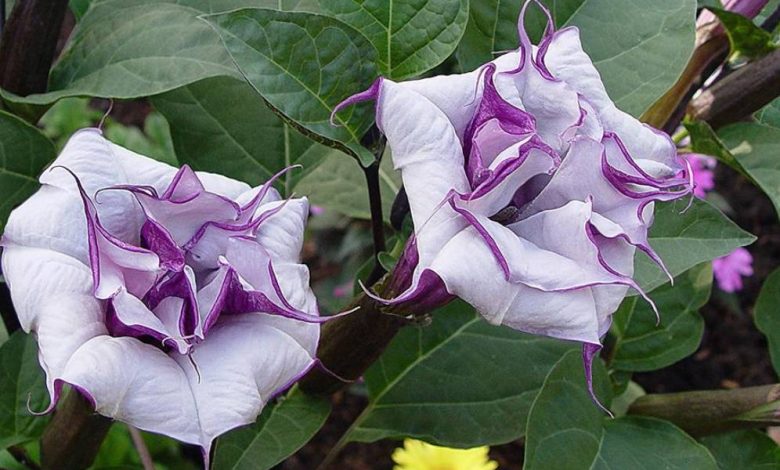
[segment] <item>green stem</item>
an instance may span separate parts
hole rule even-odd
[[[769,385],[728,390],[699,391],[665,394],[651,394],[640,397],[629,407],[628,414],[655,417],[670,421],[693,436],[700,436],[736,430],[780,425],[780,384]]]

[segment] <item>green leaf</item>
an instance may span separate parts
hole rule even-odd
[[[468,18],[469,0],[430,0],[422,2],[418,0],[394,0],[388,3],[380,2],[367,2],[363,0],[330,0],[322,3],[322,8],[329,14],[343,21],[356,29],[369,39],[376,49],[379,67],[383,76],[395,80],[400,80],[417,76],[438,65],[453,53],[463,34]]]
[[[553,1],[545,0],[546,5],[550,6],[557,26],[577,26],[580,30],[583,46],[592,59],[600,74],[610,96],[618,107],[635,116],[639,116],[674,83],[684,68],[693,49],[695,32],[694,24],[696,0],[655,0],[650,9],[645,0],[573,0]],[[471,70],[492,59],[496,53],[517,48],[517,17],[522,0],[490,0],[486,2],[472,2],[469,25],[457,53],[459,61],[464,70]],[[526,22],[531,37],[538,38],[544,26],[540,12],[532,12]]]
[[[158,113],[154,112],[148,115],[144,123],[143,131],[134,126],[126,126],[107,118],[104,128],[104,132],[107,139],[125,148],[173,166],[178,166],[178,161],[175,154],[168,124],[163,116]]]
[[[701,121],[689,121],[684,123],[685,128],[689,133],[691,141],[691,149],[693,152],[711,156],[724,163],[747,178],[752,181],[751,177],[747,171],[733,155],[707,122]]]
[[[471,2],[469,8],[469,19],[465,33],[456,53],[459,64],[464,71],[470,71],[493,59],[501,52],[516,49],[519,43],[517,21],[524,0],[485,0]],[[566,22],[587,0],[567,0],[561,1],[541,0],[552,12],[557,27],[562,27]],[[546,22],[546,18],[540,9],[533,5],[528,8],[525,24],[529,36],[534,42],[541,38]]]
[[[426,327],[410,326],[401,331],[378,361],[364,375],[369,394],[369,404],[345,437],[350,440],[368,442],[390,437],[413,437],[439,445],[455,447],[471,447],[509,442],[521,436],[531,402],[550,368],[564,352],[576,348],[574,344],[520,333],[505,327],[492,326],[473,313],[473,309],[462,302],[456,301],[434,313],[432,324]],[[584,382],[582,366],[577,377]]]
[[[672,275],[676,276],[701,263],[726,255],[738,247],[747,245],[756,240],[754,236],[740,228],[713,206],[704,201],[694,199],[692,205],[686,212],[682,213],[688,203],[687,199],[673,202],[657,204],[653,225],[649,233],[649,242],[664,262]],[[637,253],[634,278],[643,289],[648,292],[666,283],[668,279],[658,266],[642,253]]]
[[[12,101],[37,104],[48,104],[62,97],[82,95],[110,98],[133,98],[154,95],[209,77],[221,75],[240,76],[217,35],[209,25],[198,18],[201,14],[213,12],[219,6],[203,0],[95,0],[77,26],[62,56],[50,74],[50,92],[21,98],[12,96],[6,92],[4,97]],[[253,4],[252,0],[239,0],[221,3],[225,10]]]
[[[667,284],[655,290],[652,296],[660,313],[661,322],[656,326],[656,316],[648,303],[637,296],[627,297],[613,317],[612,331],[616,338],[611,354],[610,366],[620,370],[633,371],[649,371],[668,366],[692,354],[699,346],[704,329],[704,322],[697,310],[706,303],[710,295],[712,280],[712,271],[709,264],[703,264],[677,276],[674,286]]]
[[[360,166],[336,150],[331,150],[320,165],[298,183],[294,189],[297,194],[308,197],[312,203],[354,218],[370,219],[369,199],[365,176]],[[393,201],[401,185],[400,175],[393,169],[392,160],[389,155],[384,155],[379,172],[383,211],[383,218],[388,222]]]
[[[760,123],[771,127],[780,128],[780,98],[777,98],[758,111],[755,115],[756,120]]]
[[[0,178],[0,233],[3,228],[12,209],[33,194],[39,186],[38,177],[47,164],[54,160],[56,156],[53,144],[36,128],[15,116],[0,110]]]
[[[692,0],[654,0],[650,9],[646,0],[589,0],[570,18],[566,25],[579,26],[584,47],[592,59],[611,98],[620,109],[638,117],[673,85],[685,67],[694,48],[696,1]]]
[[[780,157],[780,127],[773,127],[761,124],[751,123],[737,123],[725,127],[719,131],[719,136],[737,160],[749,175],[772,201],[778,214],[780,214]]]
[[[29,410],[42,410],[47,407],[48,399],[44,375],[38,363],[37,347],[34,338],[20,331],[12,335],[10,339],[0,347],[0,449],[30,441],[40,437],[49,418],[34,416]]]
[[[3,321],[0,318],[0,346],[1,346],[8,340],[9,336],[7,329]]]
[[[284,168],[300,163],[304,168],[290,170],[279,180],[277,187],[284,196],[289,196],[297,182],[323,161],[329,149],[312,141],[288,126],[266,106],[260,96],[246,82],[227,77],[215,77],[192,84],[152,98],[152,104],[168,119],[177,156],[181,163],[190,164],[194,169],[219,173],[248,183],[254,186],[261,184]]]
[[[757,328],[766,336],[769,344],[769,351],[773,366],[778,375],[780,375],[780,312],[777,308],[777,303],[780,298],[780,269],[776,269],[765,280],[758,298],[755,305],[754,313],[754,317]]]
[[[755,24],[752,20],[740,14],[731,12],[717,8],[707,8],[718,18],[728,34],[731,50],[731,52],[747,58],[756,58],[767,54],[773,51],[776,47],[771,34]]]
[[[335,19],[302,12],[284,12],[262,9],[246,9],[204,17],[214,26],[242,74],[264,99],[292,126],[317,141],[337,148],[357,158],[366,166],[374,160],[373,155],[358,142],[373,121],[373,109],[370,105],[352,106],[335,116],[336,127],[330,124],[330,116],[336,105],[349,96],[368,88],[377,75],[374,47],[359,32]]]
[[[293,453],[306,443],[324,423],[331,410],[330,402],[327,398],[307,396],[298,389],[293,389],[287,396],[266,407],[256,423],[230,432],[219,439],[215,448],[214,470],[231,469],[250,469],[263,470],[271,468]]]
[[[625,417],[614,419],[606,417],[591,400],[582,377],[582,359],[576,352],[570,352],[563,357],[549,373],[530,411],[527,428],[524,465],[525,470],[550,469],[562,470],[587,468],[596,469],[695,469],[700,470],[717,468],[715,461],[704,447],[670,423],[650,418]],[[597,359],[594,365],[594,385],[600,398],[605,401],[609,387],[605,372]]]
[[[702,442],[710,451],[715,458],[721,470],[730,470],[734,469],[747,470],[770,470],[780,468],[780,448],[777,443],[764,433],[756,430],[744,430],[723,434],[717,434],[703,438]]]

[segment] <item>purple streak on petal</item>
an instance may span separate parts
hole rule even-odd
[[[227,275],[227,279],[229,283],[228,290],[224,303],[224,313],[230,314],[261,313],[280,316],[308,323],[324,323],[338,317],[351,312],[346,312],[332,316],[322,317],[310,314],[294,308],[287,308],[277,305],[267,297],[264,293],[248,289],[242,284],[237,273],[231,267]]]
[[[607,237],[600,233],[593,223],[589,221],[586,222],[585,231],[587,237],[596,250],[597,254],[597,258],[602,268],[614,276],[618,277],[621,281],[616,281],[617,284],[623,284],[635,289],[646,302],[650,305],[656,316],[656,326],[660,325],[660,314],[655,303],[639,285],[630,277],[617,271],[608,264],[604,258],[595,235]]]
[[[155,340],[155,343],[164,345],[167,335],[157,330],[139,325],[131,324],[127,324],[122,321],[117,314],[117,312],[110,298],[107,304],[105,322],[110,335],[116,337],[128,336],[140,339],[149,338]]]
[[[298,169],[304,166],[297,164],[288,166],[279,171],[263,184],[257,194],[247,203],[240,208],[240,214],[238,218],[239,223],[243,223],[250,220],[261,203],[272,187],[273,183],[288,172],[294,169]]]
[[[178,247],[166,229],[157,222],[151,219],[147,219],[141,230],[141,240],[143,245],[150,250],[158,255],[162,267],[166,270],[178,272],[184,268],[185,262],[184,252]]]
[[[386,299],[379,296],[372,292],[360,281],[360,285],[367,296],[376,301],[383,304],[395,307],[407,314],[412,314],[427,313],[446,304],[456,298],[446,290],[446,286],[441,278],[433,270],[427,269],[423,269],[416,283],[411,286],[404,292],[394,298]]]
[[[713,260],[713,272],[719,288],[725,292],[733,293],[739,291],[743,288],[743,284],[742,277],[750,277],[753,273],[752,265],[753,259],[750,253],[744,248],[739,247],[724,257]]]
[[[142,299],[144,304],[152,311],[166,298],[171,297],[176,297],[183,300],[182,312],[179,319],[179,328],[182,336],[188,336],[193,334],[199,320],[198,306],[195,287],[185,271],[178,272],[171,272],[157,282]]]
[[[479,131],[492,119],[497,119],[502,130],[508,134],[516,136],[523,136],[533,133],[536,126],[535,119],[528,113],[514,106],[501,97],[496,88],[493,80],[496,70],[496,65],[491,63],[485,66],[484,80],[484,89],[481,101],[471,121],[466,129],[464,137],[464,155],[467,156],[466,169],[467,176],[472,185],[478,184],[485,167],[478,149],[472,153]]]
[[[153,256],[159,260],[156,254],[146,249],[128,244],[110,234],[101,224],[97,211],[93,203],[86,193],[78,176],[69,169],[61,166],[53,166],[50,171],[57,168],[65,170],[73,177],[83,204],[87,228],[88,250],[93,281],[93,295],[97,294],[101,281],[101,259],[103,255],[109,256],[100,246],[101,242],[111,245],[131,258],[137,258]],[[142,272],[138,271],[141,276],[141,285],[127,287],[136,287],[142,291],[149,288],[145,284],[151,285],[158,274],[152,271]],[[119,265],[125,275],[132,275],[132,269]],[[114,259],[107,261],[113,263]]]
[[[507,281],[511,280],[511,275],[508,263],[496,242],[487,230],[482,225],[476,217],[470,212],[457,206],[453,196],[448,196],[448,201],[452,209],[459,214],[473,227],[488,246],[502,270]]]
[[[346,108],[355,104],[367,101],[374,100],[378,101],[379,95],[381,88],[383,77],[378,77],[367,90],[358,93],[350,96],[336,105],[331,114],[329,119],[332,126],[338,126],[335,122],[336,114]],[[378,122],[377,125],[381,128]]]
[[[480,198],[488,194],[523,165],[532,151],[537,150],[547,154],[552,160],[555,169],[561,164],[561,157],[550,147],[541,140],[535,133],[530,139],[518,147],[518,156],[503,161],[490,173],[489,177],[478,186],[473,192],[466,195],[459,195],[462,200],[471,200]]]
[[[583,359],[583,363],[586,379],[587,390],[593,402],[606,413],[611,417],[614,418],[613,413],[606,407],[602,404],[596,395],[593,386],[593,377],[592,366],[595,358],[602,348],[601,344],[587,343],[583,343],[582,355]]]

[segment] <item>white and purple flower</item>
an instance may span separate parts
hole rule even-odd
[[[298,261],[309,206],[306,199],[282,200],[269,182],[257,188],[215,174],[197,173],[185,166],[179,170],[134,153],[105,140],[98,129],[84,129],[73,136],[52,166],[40,177],[41,189],[11,214],[3,237],[2,269],[23,329],[37,336],[40,362],[45,371],[53,409],[66,382],[84,394],[100,414],[204,448],[206,457],[215,437],[233,428],[253,421],[266,403],[314,365],[321,320],[309,282],[309,271]]]
[[[395,167],[401,171],[416,230],[396,271],[396,279],[407,279],[390,290],[401,293],[389,303],[416,309],[430,308],[456,296],[472,304],[490,323],[507,325],[515,329],[584,343],[586,368],[600,347],[600,338],[608,331],[611,316],[631,287],[641,291],[632,278],[636,248],[664,266],[648,242],[647,233],[653,219],[654,202],[672,200],[691,193],[690,172],[667,136],[619,110],[609,98],[598,73],[581,46],[578,29],[571,27],[555,31],[548,11],[548,26],[538,46],[533,46],[522,23],[529,0],[519,15],[520,47],[470,73],[398,83],[380,78],[370,89],[346,100],[339,108],[361,101],[376,99],[376,119],[391,148]]]

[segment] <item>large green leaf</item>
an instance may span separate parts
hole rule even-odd
[[[324,160],[322,164],[301,180],[294,188],[296,194],[308,197],[312,203],[353,218],[370,219],[369,198],[365,175],[359,165],[351,159],[345,158],[338,150],[331,150]],[[395,197],[401,186],[400,175],[392,168],[392,160],[389,155],[384,155],[379,171],[380,181],[380,191],[382,198],[383,218],[389,222],[390,212]]]
[[[780,128],[780,98],[777,98],[758,111],[755,115],[756,120],[760,123],[771,127]]]
[[[416,76],[436,66],[452,54],[459,42],[467,24],[469,0],[395,0],[388,2],[373,2],[362,0],[330,0],[322,3],[322,7],[326,12],[352,26],[368,38],[377,50],[378,62],[382,75],[395,80],[399,80]]]
[[[709,203],[695,199],[691,207],[682,214],[689,200],[679,200],[672,203],[657,203],[654,222],[649,234],[649,242],[665,263],[672,275],[676,276],[698,264],[726,255],[736,248],[753,242],[755,237],[740,228]],[[642,253],[637,253],[635,265],[635,278],[639,285],[648,292],[669,281],[658,266]]]
[[[678,276],[674,285],[667,284],[655,290],[652,296],[660,313],[661,323],[656,325],[656,317],[650,305],[638,296],[626,298],[614,316],[612,330],[616,338],[611,354],[611,366],[617,369],[631,371],[646,371],[658,369],[672,364],[688,356],[699,347],[704,328],[704,322],[697,310],[706,303],[710,295],[712,280],[712,272],[709,264],[703,264]]]
[[[718,132],[720,137],[740,164],[750,176],[766,194],[774,204],[776,210],[780,215],[780,157],[780,127],[754,123],[737,123],[725,127]]]
[[[42,410],[46,408],[48,400],[44,375],[38,363],[37,346],[32,336],[17,331],[0,349],[0,449],[38,438],[41,434],[48,418],[34,416],[30,410]]]
[[[336,19],[303,12],[285,12],[263,9],[246,9],[206,17],[220,34],[227,49],[246,79],[283,118],[300,131],[325,144],[336,147],[358,158],[366,165],[373,161],[373,155],[358,142],[373,121],[373,108],[367,105],[353,106],[335,115],[336,127],[330,123],[330,116],[337,104],[352,94],[367,89],[377,75],[374,48],[363,35]]]
[[[583,45],[599,71],[609,94],[618,107],[637,117],[675,82],[685,66],[694,47],[694,23],[696,0],[654,0],[651,7],[646,0],[571,0],[555,1],[545,0],[550,7],[557,25],[576,26],[580,29]],[[471,2],[470,21],[457,55],[464,70],[471,70],[492,59],[494,54],[517,48],[517,16],[522,0],[490,0],[486,2]],[[532,36],[538,36],[543,27],[539,13],[527,19],[527,25]]]
[[[707,446],[715,458],[721,470],[771,470],[780,468],[780,448],[777,443],[764,433],[756,430],[744,430],[723,434],[718,434],[703,438],[702,443]]]
[[[509,442],[521,436],[531,402],[548,371],[564,352],[577,347],[573,344],[517,332],[505,327],[491,326],[473,313],[473,309],[458,301],[434,313],[432,325],[425,327],[407,327],[398,335],[378,361],[364,374],[369,394],[369,405],[353,425],[347,436],[351,440],[369,442],[389,437],[411,437],[446,446],[469,447]],[[585,382],[581,365],[577,377]]]
[[[256,423],[230,432],[219,439],[216,446],[213,469],[217,470],[230,469],[242,469],[263,470],[271,468],[293,453],[308,441],[324,423],[330,413],[331,407],[329,400],[325,398],[308,396],[294,388],[287,396],[266,407]]]
[[[40,131],[12,114],[0,111],[0,233],[12,209],[34,193],[38,186],[38,177],[46,165],[56,157],[54,146]]]
[[[61,58],[50,73],[50,93],[12,99],[28,103],[47,104],[61,97],[80,95],[120,98],[132,98],[153,95],[209,77],[221,75],[239,76],[237,71],[218,36],[209,25],[197,17],[205,13],[251,5],[253,0],[238,0],[227,2],[214,2],[202,0],[95,0],[79,23]]]
[[[469,8],[469,19],[464,36],[456,52],[457,61],[465,71],[470,71],[491,60],[500,52],[515,49],[518,45],[518,27],[517,20],[524,0],[484,0],[471,2]],[[557,27],[563,26],[569,19],[587,0],[541,0],[552,12]],[[533,4],[528,11],[525,23],[529,36],[535,41],[539,40],[546,24],[546,20],[541,10]]]
[[[717,468],[714,459],[704,447],[670,423],[650,418],[624,417],[616,419],[605,417],[592,401],[580,376],[582,367],[581,357],[573,352],[565,355],[549,373],[530,411],[527,427],[524,466],[525,470],[548,469],[564,470],[595,469],[695,469],[700,470]],[[608,379],[598,360],[594,369],[594,385],[601,400],[607,401]]]
[[[260,96],[246,82],[227,77],[216,77],[198,82],[152,98],[153,105],[168,119],[177,156],[180,162],[190,164],[194,169],[219,173],[255,185],[265,182],[274,174],[291,165],[300,164],[303,168],[289,171],[280,179],[277,187],[285,196],[289,196],[296,183],[319,164],[330,149],[315,143],[287,125],[265,105]],[[356,167],[355,162],[346,162]]]
[[[778,311],[778,299],[780,299],[780,269],[777,269],[769,275],[765,281],[755,305],[754,314],[756,326],[767,338],[769,345],[769,353],[776,372],[780,376],[780,311]]]

